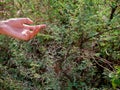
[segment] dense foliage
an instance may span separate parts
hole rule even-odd
[[[107,90],[120,89],[120,28],[120,0],[0,0],[0,19],[3,20],[11,18],[22,17],[28,17],[35,21],[35,24],[40,24],[44,23],[47,24],[47,29],[43,30],[33,39],[27,42],[18,40],[8,37],[1,35],[0,38],[0,90]]]

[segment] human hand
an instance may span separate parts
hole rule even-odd
[[[34,22],[28,18],[12,18],[14,19],[9,19],[5,21],[2,21],[1,27],[3,28],[0,30],[0,33],[6,35],[11,36],[18,39],[23,40],[29,40],[33,38],[40,30],[46,27],[46,25],[45,24],[39,25],[37,25],[31,26],[27,24],[31,24]]]

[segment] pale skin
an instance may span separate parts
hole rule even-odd
[[[27,41],[31,39],[37,35],[37,32],[38,34],[40,30],[46,27],[46,25],[45,24],[37,25],[28,25],[33,23],[33,22],[31,19],[27,18],[12,18],[14,19],[10,19],[3,21],[0,22],[0,34],[1,34],[13,37],[14,38],[21,40],[26,40]]]

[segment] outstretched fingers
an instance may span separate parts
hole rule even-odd
[[[46,27],[46,25],[44,24],[40,25],[34,25],[36,26],[24,25],[25,30],[26,29],[31,30],[33,31],[37,29],[41,29],[40,30]]]
[[[36,34],[39,33],[40,30],[46,27],[46,25],[44,23],[43,25],[39,25],[33,26],[25,25],[25,29],[28,29],[21,33],[24,34],[25,38],[24,36],[24,40],[29,40],[33,38],[33,36],[34,38]]]
[[[44,25],[36,25],[34,30],[32,32],[30,36],[30,39],[34,37],[36,34],[37,36],[37,32],[38,34],[40,30],[46,27],[46,25],[42,24]]]

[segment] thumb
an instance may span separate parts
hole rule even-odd
[[[40,25],[36,25],[35,30],[33,30],[33,32],[31,34],[31,38],[32,38],[38,33],[39,33],[40,30],[46,27],[46,25],[44,24]]]
[[[36,29],[35,27],[34,33],[36,34],[42,29],[46,27],[46,25],[44,24],[40,25],[36,25]]]

